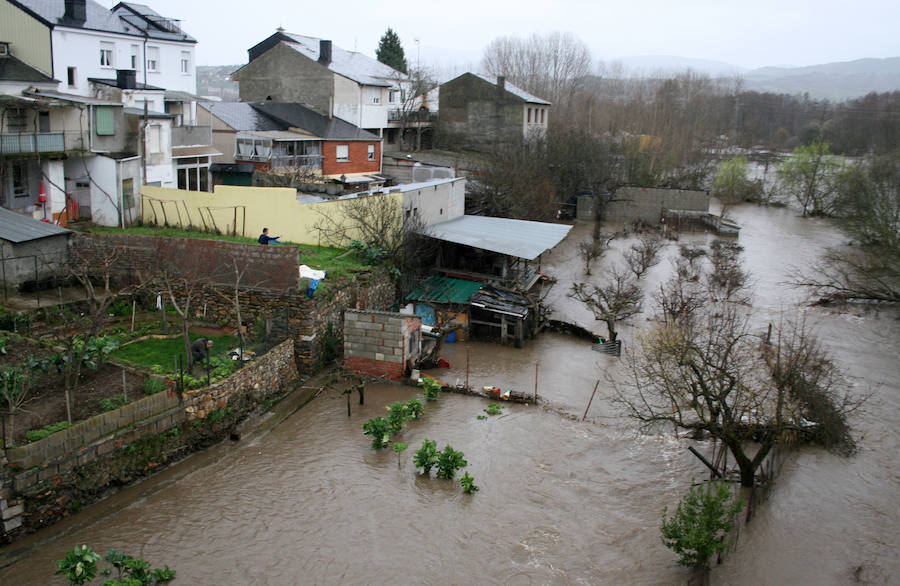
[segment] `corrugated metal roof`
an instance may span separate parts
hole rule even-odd
[[[186,146],[184,147],[172,147],[172,158],[183,158],[201,156],[219,156],[223,154],[214,147],[210,146]]]
[[[426,227],[420,232],[434,238],[529,260],[533,260],[562,241],[571,229],[569,225],[490,217],[466,215]]]
[[[473,295],[483,287],[483,283],[459,279],[436,276],[431,276],[423,281],[407,296],[407,300],[443,303],[468,304]]]
[[[552,103],[533,95],[518,87],[512,84],[507,80],[504,85],[505,90],[530,103],[534,103],[548,105],[552,105]],[[476,73],[471,74],[493,85],[497,85],[497,79],[493,77]]]
[[[15,243],[21,243],[56,235],[70,233],[67,229],[48,223],[39,221],[19,213],[0,207],[0,239]]]
[[[113,106],[122,107],[122,103],[103,99],[59,92],[55,90],[48,90],[34,89],[30,91],[23,91],[23,95],[52,99],[89,105]]]
[[[398,81],[407,79],[406,75],[370,57],[358,52],[347,51],[332,43],[332,59],[328,66],[329,70],[355,81],[361,84],[388,87],[395,85]],[[283,33],[288,37],[293,39],[294,43],[286,43],[291,47],[312,60],[318,60],[321,39],[317,38],[289,33]]]

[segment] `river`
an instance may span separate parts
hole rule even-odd
[[[488,384],[534,392],[536,375],[540,406],[504,404],[502,415],[479,419],[488,403],[478,398],[444,394],[395,439],[410,445],[399,457],[391,450],[373,451],[360,428],[368,418],[383,414],[386,404],[418,395],[415,388],[378,384],[367,389],[365,406],[354,405],[349,418],[343,396],[326,392],[271,431],[251,433],[240,442],[220,444],[84,510],[57,525],[5,548],[0,555],[23,551],[22,560],[0,572],[1,584],[52,584],[55,561],[76,544],[87,543],[99,551],[116,548],[178,570],[177,584],[479,583],[512,584],[684,583],[689,577],[658,537],[662,509],[674,506],[693,480],[705,477],[705,469],[685,448],[693,443],[666,434],[641,435],[614,409],[606,373],[616,376],[618,360],[592,352],[587,342],[560,334],[544,334],[521,349],[476,342],[446,345],[443,355],[453,366],[433,373],[449,383],[468,381],[473,387]],[[824,246],[841,244],[841,237],[826,221],[799,218],[790,210],[742,206],[731,211],[743,228],[739,237],[754,281],[760,328],[781,314],[808,320],[859,392],[873,394],[853,420],[861,450],[847,459],[810,447],[790,455],[772,492],[723,564],[712,570],[714,584],[845,584],[857,578],[870,583],[891,583],[900,572],[896,553],[900,539],[900,480],[894,467],[900,414],[899,360],[900,312],[886,307],[812,308],[803,304],[803,293],[784,284]],[[548,294],[556,318],[602,332],[604,328],[566,294],[570,281],[585,278],[575,248],[591,231],[581,224],[546,260],[544,268],[561,279]],[[463,451],[480,492],[466,496],[455,483],[416,475],[411,455],[425,437]],[[671,269],[666,260],[644,277],[646,290],[652,290]],[[593,272],[596,277],[629,243],[619,239]],[[620,330],[627,344],[646,320],[642,314]],[[584,423],[580,420],[597,379],[601,385]],[[700,244],[709,238],[698,234],[686,239]],[[668,246],[666,255],[677,256],[677,247]]]

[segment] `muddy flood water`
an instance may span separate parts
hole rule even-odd
[[[0,551],[7,558],[21,553],[20,560],[0,571],[0,585],[63,583],[53,575],[56,560],[76,544],[88,543],[99,552],[112,547],[176,569],[176,584],[556,584],[685,583],[689,576],[659,539],[662,508],[675,505],[694,479],[704,479],[707,471],[685,448],[692,444],[702,451],[709,446],[665,434],[641,435],[615,411],[605,373],[617,374],[618,360],[592,352],[587,341],[551,332],[519,349],[484,343],[448,344],[442,354],[453,366],[431,373],[449,383],[466,381],[474,387],[490,384],[533,393],[536,367],[540,406],[504,404],[501,415],[478,420],[489,403],[479,398],[444,393],[395,439],[410,446],[399,458],[392,450],[374,451],[360,427],[368,418],[384,414],[386,404],[420,395],[412,386],[376,385],[367,389],[365,406],[354,405],[348,418],[345,399],[335,392],[324,393],[275,428],[202,452],[69,518],[62,523]],[[810,447],[791,453],[772,492],[723,564],[713,568],[713,584],[797,584],[896,583],[900,570],[900,474],[897,470],[897,424],[900,419],[900,312],[889,308],[809,308],[802,293],[783,284],[825,246],[840,244],[841,236],[825,222],[799,218],[791,210],[742,207],[732,212],[741,225],[746,266],[753,274],[760,329],[783,313],[813,325],[858,392],[873,395],[852,421],[859,439],[859,454],[847,459]],[[585,309],[565,296],[572,281],[585,279],[575,246],[590,235],[590,226],[579,225],[543,265],[560,280],[549,293],[556,319],[573,322],[599,333],[606,331]],[[416,475],[411,455],[425,437],[463,452],[480,491],[466,496],[456,483]],[[654,288],[672,267],[665,260],[645,277],[645,292]],[[626,344],[646,322],[646,313],[621,329]],[[584,423],[580,420],[596,380],[604,379]],[[604,264],[619,261],[614,251],[593,271],[596,279]],[[620,251],[630,243],[619,239],[612,244]],[[666,255],[677,256],[677,246],[668,246]],[[688,240],[707,243],[705,234]]]

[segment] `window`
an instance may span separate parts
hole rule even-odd
[[[546,109],[541,109],[541,123],[543,124],[545,121],[545,113]]]
[[[11,108],[7,110],[7,128],[9,132],[14,133],[27,132],[27,117],[26,110],[21,108]]]
[[[69,87],[75,87],[77,79],[77,71],[76,67],[67,67],[67,81]]]
[[[108,106],[97,106],[95,109],[95,116],[96,134],[99,136],[109,136],[115,134],[114,112],[112,107]]]
[[[42,111],[38,113],[38,128],[39,132],[44,133],[50,133],[50,113],[47,111]]]
[[[374,144],[370,144],[368,145],[367,146],[367,155],[368,161],[375,161],[375,146]]]
[[[138,45],[131,45],[130,64],[130,69],[137,70],[139,62],[139,50],[140,50]]]
[[[176,166],[177,176],[177,185],[178,189],[193,191],[209,192],[209,156],[185,158],[177,160]]]
[[[134,178],[127,178],[122,181],[122,200],[125,208],[134,208]]]
[[[148,72],[159,72],[160,68],[159,57],[159,47],[147,47],[147,62],[146,66]]]
[[[529,123],[530,125],[531,121],[532,110],[531,108],[527,108],[527,123]]]
[[[5,56],[9,55],[9,44],[4,42],[0,42],[0,56]]]
[[[373,96],[372,99],[372,104],[380,104],[380,96]]]
[[[181,54],[181,74],[190,74],[190,52],[182,51]]]
[[[103,68],[113,68],[114,43],[102,42],[100,44],[100,66]]]
[[[401,90],[397,89],[391,89],[389,93],[389,103],[397,103],[401,101]]]
[[[12,165],[12,185],[14,197],[19,198],[29,197],[29,184],[26,163],[13,163]]]
[[[345,145],[337,145],[336,150],[336,160],[340,162],[341,161],[345,162],[349,161],[349,145],[343,144]]]

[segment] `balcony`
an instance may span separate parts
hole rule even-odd
[[[11,155],[55,153],[61,153],[66,151],[66,137],[64,132],[48,132],[44,133],[20,133],[0,134],[0,155]]]
[[[321,171],[323,157],[320,155],[274,155],[268,160],[273,170],[278,171],[293,170],[310,171]]]
[[[212,144],[212,139],[211,126],[176,126],[172,128],[171,137],[173,147],[192,146],[207,146]]]
[[[405,117],[408,124],[413,124],[432,123],[437,120],[437,113],[433,113],[427,110],[420,110],[402,113],[401,109],[393,109],[388,112],[388,122],[402,122]]]

